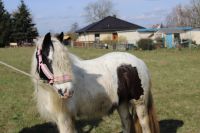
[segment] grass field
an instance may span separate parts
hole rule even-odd
[[[131,53],[137,56],[145,61],[151,71],[153,86],[152,90],[161,128],[161,133],[200,133],[200,50],[194,49],[195,50],[185,49],[179,51],[175,49],[171,50],[163,49],[162,50],[148,51],[132,51]],[[50,133],[57,132],[56,127],[41,119],[37,112],[33,98],[33,93],[34,89],[30,79],[27,77],[5,67],[0,64],[0,133],[18,133],[16,132],[25,133]],[[24,71],[29,72],[30,70],[31,59],[34,48],[29,47],[25,48],[6,48],[0,49],[0,61],[3,61]],[[77,126],[80,132],[88,130],[92,133],[117,133],[121,132],[120,121],[117,113],[115,111],[114,114],[108,117],[104,117],[103,119],[92,121],[78,121]],[[75,48],[69,50],[84,59],[88,59],[97,57],[111,51],[98,49],[79,49]]]

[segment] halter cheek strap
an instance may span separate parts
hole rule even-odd
[[[45,75],[48,79],[48,83],[51,84],[55,83],[55,82],[59,83],[70,82],[72,80],[70,76],[66,74],[61,76],[54,76],[48,68],[46,64],[43,63],[42,58],[41,49],[37,49],[37,53],[39,65],[39,67],[41,70]]]

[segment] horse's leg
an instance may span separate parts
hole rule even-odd
[[[132,121],[132,116],[130,114],[129,110],[128,103],[124,102],[122,104],[121,102],[117,109],[120,117],[121,119],[123,129],[123,133],[132,133],[133,128],[132,124],[133,126]]]
[[[133,108],[135,108],[136,113],[134,119],[135,129],[137,133],[159,133],[159,125],[156,118],[155,111],[153,107],[153,101],[152,96],[150,90],[151,83],[150,81],[150,77],[148,80],[148,75],[143,77],[146,77],[147,79],[140,78],[136,67],[132,67],[131,65],[122,65],[117,68],[118,80],[119,87],[118,90],[118,94],[121,99],[123,99],[127,97],[130,102],[131,103]],[[146,82],[144,86],[142,86],[142,79]],[[146,89],[142,88],[145,86]],[[148,83],[149,81],[149,85]],[[149,90],[148,88],[149,86]],[[145,92],[146,90],[146,94]]]
[[[137,117],[136,115],[137,118],[138,116],[139,122],[140,124],[142,129],[142,133],[151,133],[149,122],[148,110],[144,100],[144,95],[143,95],[137,100],[133,99],[130,101],[133,106],[135,107]],[[139,128],[138,130],[136,127],[136,132],[141,132]]]
[[[74,127],[74,119],[73,119],[70,117],[68,117],[64,115],[59,115],[57,123],[58,128],[60,133],[76,133],[76,131]]]

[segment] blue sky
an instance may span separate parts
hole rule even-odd
[[[84,13],[84,7],[89,3],[97,0],[24,0],[29,9],[33,15],[33,19],[41,35],[45,34],[47,32],[59,32],[64,31],[64,32],[68,31],[70,27],[74,22],[78,22],[80,28],[88,24],[85,22]],[[148,27],[154,24],[164,22],[166,15],[170,12],[172,8],[178,4],[182,4],[185,5],[189,4],[189,0],[112,0],[114,7],[117,12],[119,18],[123,19],[136,24],[146,27]],[[5,8],[10,12],[15,11],[21,0],[3,0]]]

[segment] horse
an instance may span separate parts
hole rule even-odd
[[[74,124],[77,118],[84,119],[89,119],[100,118],[111,113],[116,109],[121,119],[123,133],[160,133],[159,126],[156,116],[151,90],[151,77],[148,68],[142,60],[131,54],[123,52],[111,52],[95,59],[87,60],[83,60],[69,52],[66,46],[62,45],[63,37],[63,32],[55,37],[48,33],[43,37],[39,38],[36,43],[36,48],[33,56],[31,74],[35,77],[33,81],[35,88],[35,97],[38,110],[42,118],[43,118],[57,124],[58,129],[60,133],[76,133],[77,131]]]

